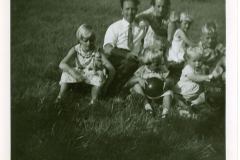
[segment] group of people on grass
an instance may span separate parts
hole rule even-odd
[[[164,82],[162,95],[156,100],[163,109],[161,117],[165,118],[172,104],[173,99],[176,101],[190,102],[192,106],[196,106],[205,102],[205,95],[203,89],[202,82],[214,79],[220,79],[225,83],[225,50],[224,46],[216,42],[217,34],[216,24],[212,22],[203,23],[202,30],[201,41],[197,44],[188,38],[187,33],[193,21],[193,17],[189,13],[183,12],[179,15],[174,12],[170,12],[170,0],[151,0],[151,8],[137,15],[139,0],[120,0],[123,18],[115,22],[108,27],[104,38],[103,51],[94,45],[96,36],[91,25],[83,24],[78,28],[76,35],[79,43],[70,49],[67,55],[61,62],[59,66],[63,71],[60,82],[61,88],[55,103],[59,103],[66,95],[69,90],[70,83],[82,82],[92,85],[91,98],[90,104],[96,104],[100,94],[117,95],[136,94],[141,95],[144,101],[144,109],[151,114],[155,114],[151,104],[151,100],[145,94],[144,89],[147,84],[147,78],[157,77]],[[70,65],[72,61],[76,61],[74,65]]]

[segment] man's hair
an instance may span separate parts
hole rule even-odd
[[[123,9],[123,5],[124,1],[130,1],[134,2],[137,7],[140,3],[138,0],[120,0],[120,4],[122,9]]]
[[[169,8],[171,4],[170,0],[164,0],[166,7],[168,7]],[[153,6],[155,6],[156,2],[156,0],[151,0],[150,4]]]

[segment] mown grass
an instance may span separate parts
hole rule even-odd
[[[12,159],[137,159],[176,159],[180,160],[205,159],[225,159],[225,138],[224,115],[220,113],[216,113],[203,120],[182,119],[172,110],[169,119],[163,121],[159,116],[152,118],[146,115],[142,108],[141,102],[137,99],[131,99],[123,103],[115,101],[115,97],[108,99],[103,99],[98,106],[88,108],[90,94],[88,88],[84,89],[78,88],[70,93],[66,102],[64,109],[59,116],[53,108],[53,102],[58,94],[59,88],[58,82],[61,74],[58,64],[67,53],[70,47],[77,43],[75,33],[80,24],[88,23],[94,26],[97,34],[97,45],[101,47],[106,29],[113,22],[121,18],[121,14],[118,1],[105,0],[104,2],[91,0],[87,1],[77,0],[48,1],[12,0],[11,5],[11,121]],[[210,20],[214,20],[218,23],[219,33],[219,41],[225,44],[225,2],[221,0],[184,0],[174,0],[171,7],[177,11],[189,11],[194,15],[195,20],[189,33],[190,37],[197,42],[199,38],[201,25]],[[146,9],[150,6],[148,1],[142,1],[138,11]],[[158,109],[158,115],[162,112]]]

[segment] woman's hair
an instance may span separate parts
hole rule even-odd
[[[217,35],[217,28],[216,23],[212,22],[209,22],[205,23],[202,27],[202,33],[210,34]]]
[[[193,19],[192,15],[186,12],[182,12],[179,17],[180,24],[182,21],[187,21],[191,23],[193,20]]]
[[[187,60],[188,60],[193,56],[201,56],[202,57],[203,56],[203,52],[201,48],[197,46],[198,47],[189,47],[184,55],[184,59]]]
[[[95,34],[92,26],[87,24],[82,24],[78,29],[76,33],[76,37],[79,41],[83,39],[83,35],[85,37],[90,37],[92,35],[96,36],[95,35]]]
[[[145,64],[149,64],[153,62],[153,61],[157,59],[161,59],[164,55],[163,56],[163,52],[162,52],[158,49],[151,47],[146,47],[142,52],[142,54],[139,58],[139,60],[143,62]]]
[[[123,9],[123,5],[124,1],[130,1],[134,2],[137,7],[140,3],[138,0],[120,0],[120,4],[122,9]]]
[[[166,15],[162,15],[166,18],[168,15],[169,17],[170,8],[171,4],[170,0],[163,0],[164,2],[164,7],[166,7],[166,13],[165,11]],[[153,6],[157,5],[156,4],[156,0],[151,0],[150,4]]]
[[[170,0],[162,0],[166,3],[163,3],[167,6],[166,7],[170,8],[171,3]],[[156,0],[151,0],[150,4],[153,6],[155,6],[156,2]]]

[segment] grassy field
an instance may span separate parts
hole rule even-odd
[[[90,0],[67,0],[55,1],[43,0],[39,1],[33,0],[11,0],[11,121],[12,159],[23,160],[27,159],[31,160],[54,159],[58,160],[65,159],[131,159],[148,160],[152,159],[169,160],[200,160],[205,159],[216,160],[225,159],[225,134],[224,115],[217,113],[209,116],[203,120],[186,119],[179,116],[172,110],[169,119],[163,120],[158,116],[155,118],[148,117],[141,108],[141,103],[136,97],[124,102],[116,102],[115,98],[103,99],[99,105],[91,108],[87,106],[90,97],[89,90],[78,88],[70,93],[64,109],[59,116],[53,108],[53,103],[59,91],[58,83],[62,72],[58,67],[61,60],[67,53],[71,46],[77,43],[75,36],[77,28],[83,23],[89,23],[95,28],[97,35],[97,45],[102,46],[104,35],[108,26],[115,21],[122,18],[118,0],[106,0],[102,1]],[[199,40],[201,27],[205,22],[213,20],[218,24],[219,35],[217,39],[225,45],[225,0],[172,0],[172,8],[178,12],[187,11],[193,14],[195,20],[189,32],[189,37],[195,41]],[[150,7],[149,1],[142,0],[138,11],[142,11]],[[161,110],[157,110],[159,115]]]

